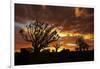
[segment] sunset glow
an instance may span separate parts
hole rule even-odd
[[[90,61],[94,61],[94,8],[84,7],[78,7],[72,6],[74,7],[65,6],[61,6],[47,5],[25,4],[16,4],[15,2],[14,7],[14,15],[15,15],[14,19],[15,24],[14,25],[15,29],[14,33],[15,39],[14,45],[15,43],[14,56],[14,64],[17,65],[43,64],[48,63],[56,63],[67,62]]]
[[[26,22],[34,21],[35,17],[36,18],[41,22],[45,22],[44,23],[50,24],[50,26],[54,26],[55,27],[51,32],[55,30],[56,30],[58,34],[60,37],[58,41],[61,43],[59,44],[61,44],[59,49],[58,50],[59,53],[63,48],[68,49],[72,51],[73,49],[74,51],[77,46],[75,46],[75,41],[76,41],[78,36],[82,36],[89,45],[92,45],[89,47],[93,48],[94,30],[93,31],[94,27],[94,23],[93,25],[94,19],[93,20],[94,16],[93,14],[94,12],[93,8],[74,7],[59,7],[59,8],[56,6],[52,7],[54,6],[38,5],[33,5],[35,6],[29,5],[17,5],[16,3],[15,12],[15,36],[16,34],[15,41],[15,50],[19,52],[20,49],[23,48],[32,47],[32,44],[28,42],[27,42],[21,38],[21,35],[19,33],[19,29],[23,29],[25,32],[26,34],[27,32],[27,28],[26,30],[25,25],[28,23]],[[51,47],[55,47],[56,43],[57,42],[53,42],[50,44],[51,48],[50,46],[50,51],[51,53],[53,49],[54,50],[55,49]]]

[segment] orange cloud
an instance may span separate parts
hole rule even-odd
[[[75,16],[77,17],[81,16],[81,13],[80,8],[75,8]]]

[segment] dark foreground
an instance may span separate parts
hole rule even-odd
[[[44,52],[36,54],[27,52],[23,52],[19,53],[16,52],[15,55],[15,65],[22,65],[37,64],[51,63],[55,63],[68,62],[72,62],[87,61],[93,61],[94,59],[94,51],[93,50],[91,51],[75,51],[77,52],[63,51],[58,53],[52,52],[53,53],[48,52]]]

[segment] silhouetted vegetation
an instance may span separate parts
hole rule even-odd
[[[24,48],[20,50],[22,51],[20,53],[16,52],[15,55],[15,65],[23,65],[34,64],[38,64],[51,63],[55,63],[68,62],[72,62],[87,61],[93,61],[94,59],[94,51],[92,50],[88,51],[90,50],[86,51],[71,51],[68,49],[64,49],[60,52],[49,52],[48,50],[41,52],[36,56],[36,53],[35,53],[30,50],[30,51]]]
[[[56,49],[56,53],[57,51],[60,46],[60,42],[57,42],[55,47]]]
[[[77,41],[76,42],[76,43],[79,47],[80,52],[81,51],[88,50],[89,45],[86,43],[83,37],[78,37]],[[77,50],[78,50],[78,49],[77,48]]]
[[[28,24],[27,23],[25,29],[21,29],[20,32],[20,33],[25,41],[31,42],[34,50],[34,53],[38,53],[37,54],[41,51],[40,50],[48,46],[49,43],[56,41],[59,39],[59,35],[58,35],[56,30],[53,25],[50,25],[46,23],[41,23],[36,20],[32,22],[33,23]]]

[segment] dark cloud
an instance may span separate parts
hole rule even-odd
[[[52,6],[40,5],[36,5],[20,4],[15,4],[15,21],[22,21],[23,23],[28,20],[32,20],[32,19],[36,18],[40,21],[42,21],[47,22],[51,24],[55,24],[55,26],[62,26],[63,28],[63,30],[71,31],[71,30],[76,32],[89,33],[93,33],[94,23],[94,10],[93,8],[77,7],[68,7],[58,6],[60,7],[56,6]]]

